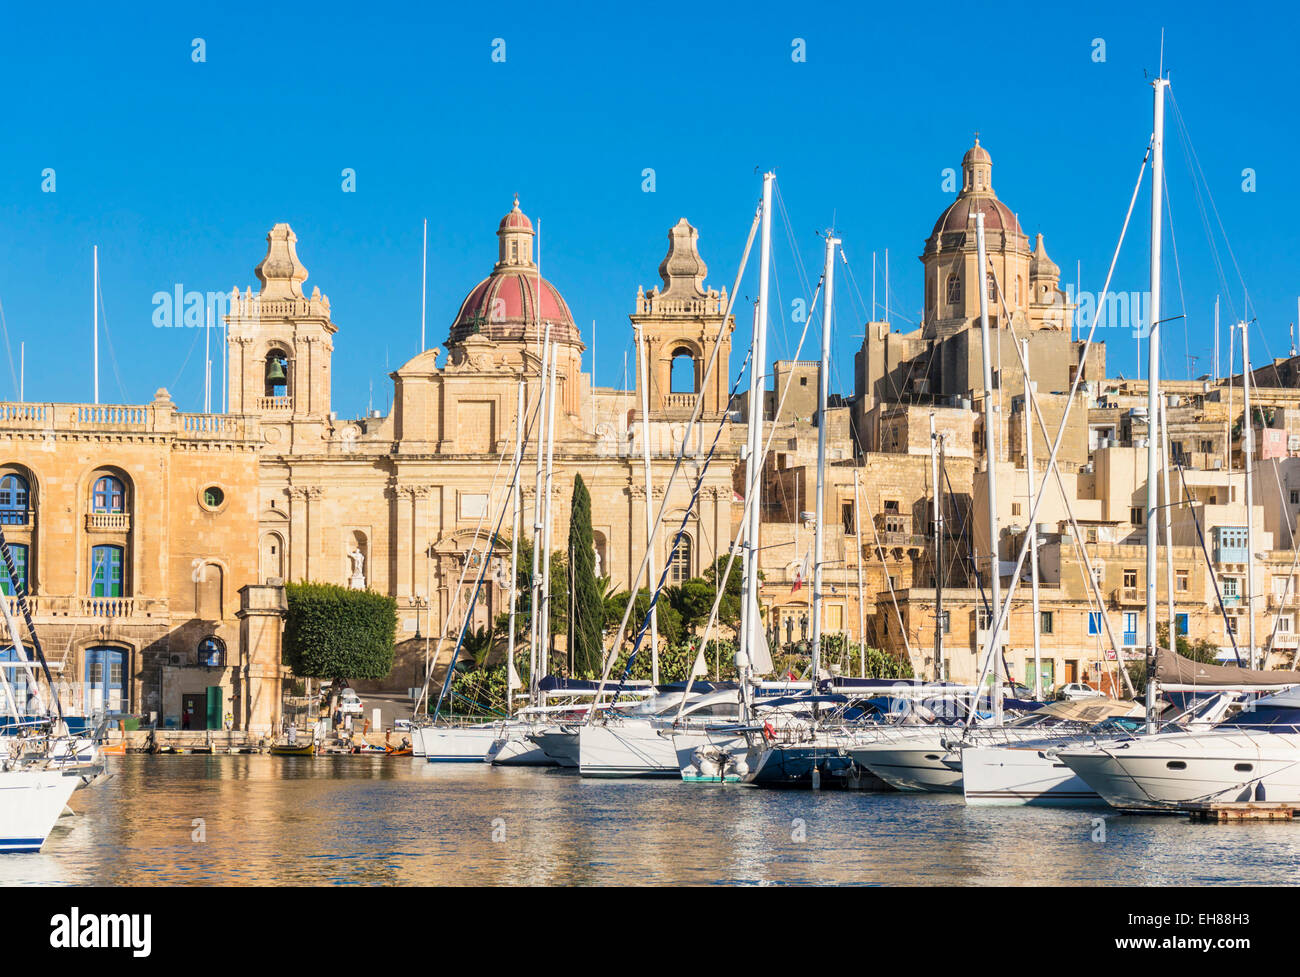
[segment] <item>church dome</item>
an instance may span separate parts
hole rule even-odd
[[[998,199],[991,182],[992,159],[986,149],[981,146],[977,135],[974,145],[964,154],[962,162],[963,186],[955,201],[944,210],[936,221],[926,245],[927,253],[942,247],[960,246],[967,242],[964,237],[970,230],[969,244],[974,244],[973,229],[976,215],[983,212],[986,231],[1024,238],[1024,233],[1014,212]],[[959,238],[943,239],[945,235],[963,235]]]
[[[580,343],[580,337],[567,303],[554,286],[544,278],[540,278],[532,256],[534,230],[531,221],[520,209],[517,195],[512,210],[503,217],[498,226],[499,258],[491,274],[476,285],[462,303],[451,328],[449,342],[457,343],[476,333],[496,342],[540,342],[545,334],[546,322],[550,322],[552,338],[562,342]]]

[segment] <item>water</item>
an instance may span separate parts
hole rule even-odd
[[[1291,883],[1300,864],[1300,824],[1205,825],[1162,816],[1124,816],[1102,809],[968,809],[959,796],[776,791],[662,781],[583,780],[570,771],[433,764],[409,758],[247,756],[111,757],[112,780],[76,793],[71,803],[78,816],[63,818],[41,854],[0,856],[0,884],[223,885],[325,884],[420,885],[803,883],[1028,885]],[[1105,841],[1093,841],[1101,817],[1105,817]]]

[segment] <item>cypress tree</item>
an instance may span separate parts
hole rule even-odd
[[[580,474],[575,476],[572,498],[568,546],[570,578],[573,588],[570,605],[573,609],[573,620],[570,626],[573,643],[571,650],[574,672],[600,673],[603,655],[604,605],[595,574],[594,538],[591,523],[591,497]]]

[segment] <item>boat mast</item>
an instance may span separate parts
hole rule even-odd
[[[865,611],[863,569],[862,565],[863,555],[861,527],[861,510],[859,498],[858,470],[855,464],[854,475],[854,522],[856,541],[857,584],[859,615],[859,643],[860,677],[866,678],[865,633]]]
[[[530,617],[530,696],[535,702],[540,691],[538,685],[544,666],[540,652],[542,580],[541,554],[544,545],[543,520],[545,417],[548,372],[551,353],[549,321],[544,333],[538,391],[538,405],[535,417],[538,434],[536,441],[536,463],[532,544],[533,542]]]
[[[1251,372],[1248,343],[1248,324],[1243,320],[1239,325],[1241,332],[1243,356],[1243,398],[1245,439],[1243,465],[1245,484],[1247,533],[1247,562],[1246,599],[1248,614],[1249,659],[1251,668],[1259,667],[1256,663],[1256,620],[1254,604],[1255,562],[1253,528],[1253,484],[1255,444],[1250,398]]]
[[[507,648],[507,694],[506,698],[507,716],[511,714],[512,693],[520,684],[514,660],[516,614],[518,590],[517,583],[518,549],[522,507],[520,474],[523,447],[525,399],[525,382],[522,378],[518,383],[517,406],[516,442],[512,463],[512,525]],[[536,705],[530,694],[529,705]]]
[[[649,416],[649,369],[647,357],[647,349],[643,327],[635,326],[639,360],[638,383],[640,390],[641,433],[645,489],[645,511],[648,560],[647,565],[647,586],[649,595],[653,595],[658,579],[655,557],[654,522]],[[659,663],[657,633],[657,602],[650,607],[650,639],[652,684],[657,686],[659,682]]]
[[[771,244],[771,216],[773,172],[766,172],[763,177],[759,277],[759,295],[755,315],[751,362],[746,500],[749,509],[745,545],[745,574],[742,598],[747,610],[744,639],[738,646],[736,662],[741,689],[742,718],[748,719],[753,655],[760,632],[758,561],[758,546],[760,533],[764,397],[766,382],[766,342]]]
[[[1150,292],[1148,350],[1148,404],[1146,540],[1146,629],[1147,663],[1146,712],[1148,733],[1155,730],[1157,632],[1157,530],[1156,489],[1159,460],[1159,410],[1162,218],[1164,167],[1163,127],[1165,79],[1158,77],[1153,81],[1154,93],[1150,238]]]
[[[551,668],[550,589],[550,559],[552,544],[553,522],[552,504],[554,467],[553,463],[558,365],[558,344],[552,343],[547,402],[546,457],[543,511],[544,517],[542,567],[542,617],[540,633],[539,655],[547,669]]]
[[[935,539],[933,552],[935,591],[935,681],[942,682],[944,677],[943,662],[944,657],[943,640],[943,591],[942,570],[943,564],[942,535],[944,526],[939,478],[938,447],[939,443],[934,412],[929,415],[932,504],[932,529]]]
[[[998,546],[998,516],[996,496],[996,458],[994,422],[995,407],[993,399],[991,351],[988,317],[988,290],[985,284],[987,272],[984,215],[981,211],[976,216],[977,261],[978,271],[975,284],[978,290],[982,353],[982,373],[984,404],[984,428],[988,530],[992,632],[987,640],[986,653],[986,669],[992,673],[992,707],[994,722],[1000,725],[1002,720],[1001,685],[1001,670],[999,650],[1000,586],[1000,570]]]
[[[819,369],[819,399],[816,492],[815,504],[811,672],[815,694],[820,674],[823,601],[823,571],[825,500],[825,478],[827,411],[829,395],[829,380],[835,247],[840,243],[833,235],[833,231],[828,231],[826,236],[825,263],[823,275],[823,300],[821,350]]]
[[[1034,669],[1033,693],[1035,700],[1041,700],[1041,651],[1040,630],[1041,626],[1040,605],[1037,526],[1036,519],[1031,519],[1028,527],[1032,601]],[[1031,418],[1033,413],[1033,382],[1026,373],[1024,380],[1024,425],[1028,511],[1032,512],[1034,495],[1035,471],[1033,456],[1033,438]],[[1029,342],[1027,338],[1022,340],[1023,362],[1029,364]]]
[[[93,294],[92,298],[93,312],[93,400],[94,404],[99,404],[99,351],[98,336],[99,286],[98,249],[94,244],[93,249]]]

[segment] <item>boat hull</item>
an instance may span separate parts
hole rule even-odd
[[[426,761],[432,763],[473,762],[484,762],[489,749],[498,735],[496,725],[479,725],[462,727],[424,727],[422,741]]]
[[[557,726],[543,728],[530,734],[527,738],[540,748],[547,757],[556,765],[567,768],[578,768],[580,763],[579,736],[577,729]]]
[[[893,789],[888,783],[856,762],[848,750],[819,744],[780,744],[763,751],[748,782],[760,787],[779,788],[810,789],[813,785],[813,770],[818,771],[818,788],[839,788],[872,791],[888,791]]]
[[[1212,731],[1201,733],[1158,734],[1087,749],[1061,750],[1060,759],[1111,806],[1127,810],[1174,810],[1191,803],[1258,801],[1300,803],[1300,734],[1247,731]]]
[[[504,724],[496,730],[498,734],[489,747],[486,758],[489,763],[502,766],[555,766],[557,762],[550,758],[542,748],[530,739],[529,735],[534,728],[532,723],[516,723]]]
[[[850,752],[852,759],[898,791],[960,793],[962,789],[962,773],[960,763],[960,754],[946,749],[938,741],[938,736],[928,737],[891,743],[881,743],[852,748]]]
[[[962,788],[967,804],[978,806],[1081,806],[1105,804],[1101,796],[1052,752],[1031,746],[969,747],[962,750]]]
[[[0,853],[36,852],[40,850],[80,780],[75,771],[56,769],[22,769],[0,772]]]
[[[671,735],[646,721],[629,720],[621,723],[592,723],[579,727],[579,770],[583,777],[680,777],[680,768]]]

